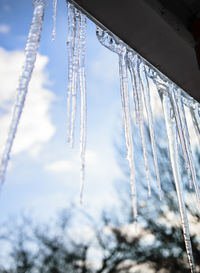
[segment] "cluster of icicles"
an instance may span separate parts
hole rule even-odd
[[[153,80],[160,96],[163,108],[169,144],[169,149],[172,168],[178,199],[185,244],[191,272],[195,273],[195,268],[191,244],[188,220],[187,216],[180,171],[178,145],[181,146],[188,178],[191,187],[195,189],[198,205],[200,205],[200,194],[195,172],[189,137],[189,135],[185,113],[185,104],[189,107],[197,135],[200,137],[200,127],[199,104],[189,97],[179,88],[166,77],[149,64],[140,56],[115,36],[97,27],[97,36],[101,44],[118,54],[119,58],[119,67],[122,110],[127,151],[127,157],[129,164],[133,214],[134,218],[137,219],[137,191],[135,175],[134,156],[134,148],[132,134],[132,117],[130,104],[129,77],[130,76],[132,86],[131,90],[135,106],[136,122],[139,127],[143,152],[146,175],[147,185],[149,196],[151,195],[150,174],[147,156],[147,145],[145,141],[144,126],[144,111],[146,111],[150,135],[153,158],[154,165],[160,199],[162,199],[162,193],[156,148],[153,117],[150,101],[150,95],[149,78]],[[73,147],[74,141],[74,131],[76,115],[77,101],[77,94],[79,90],[81,105],[80,147],[81,169],[81,181],[80,198],[82,201],[82,196],[84,180],[86,136],[86,92],[85,69],[86,33],[86,17],[72,3],[68,2],[68,39],[67,43],[68,49],[68,77],[67,100],[67,139]],[[29,82],[31,77],[35,62],[41,34],[45,4],[45,0],[34,0],[34,12],[29,34],[25,50],[25,61],[19,81],[12,119],[7,140],[1,161],[0,170],[0,186],[3,184],[11,150],[26,97]],[[53,0],[53,18],[54,24],[52,38],[55,41],[56,31],[56,12],[57,0]]]
[[[142,145],[146,173],[146,177],[149,195],[151,195],[151,188],[149,176],[149,169],[147,157],[147,147],[145,142],[144,127],[144,109],[146,110],[151,142],[154,165],[157,179],[158,190],[160,194],[160,199],[162,199],[162,194],[155,143],[153,118],[150,100],[150,91],[149,80],[152,79],[156,87],[161,99],[164,115],[169,145],[170,157],[179,206],[186,249],[191,272],[195,272],[195,268],[191,244],[188,220],[184,198],[183,188],[180,171],[179,156],[178,147],[180,143],[186,167],[188,180],[191,188],[193,186],[195,190],[198,206],[200,209],[200,195],[199,186],[197,181],[191,148],[187,123],[185,113],[185,105],[189,107],[197,135],[200,137],[200,127],[199,104],[186,94],[166,77],[148,63],[132,49],[114,35],[102,30],[97,26],[97,36],[101,44],[118,54],[119,58],[119,68],[122,106],[127,152],[127,158],[129,163],[130,173],[130,180],[132,193],[133,213],[136,220],[137,216],[137,190],[135,178],[134,155],[133,146],[130,99],[130,93],[128,85],[129,81],[128,72],[130,76],[132,86],[131,90],[134,100],[136,116],[136,123],[139,127]]]
[[[130,98],[128,82],[129,82],[128,73],[130,74],[136,115],[136,122],[139,127],[143,152],[148,192],[151,196],[151,190],[149,169],[149,165],[147,157],[147,146],[145,142],[144,125],[144,109],[146,110],[152,149],[153,159],[159,194],[162,200],[162,193],[158,163],[156,148],[153,117],[150,101],[150,92],[149,79],[151,78],[156,86],[161,99],[165,120],[169,145],[169,149],[172,168],[178,199],[181,218],[186,249],[191,272],[195,272],[195,266],[192,251],[188,221],[183,191],[183,187],[180,172],[178,145],[180,144],[182,151],[190,187],[194,186],[198,205],[200,209],[200,195],[199,186],[197,181],[191,148],[187,123],[185,115],[184,103],[189,107],[196,132],[198,137],[200,137],[200,127],[199,104],[192,99],[166,77],[154,68],[135,52],[114,35],[102,30],[97,26],[97,37],[101,44],[119,55],[119,69],[122,110],[127,151],[127,158],[129,163],[133,216],[137,220],[137,191],[135,175],[134,156],[134,148],[132,134],[132,119],[130,103]],[[73,87],[76,86],[77,74],[81,68],[81,64],[78,60],[85,57],[85,41],[80,40],[80,36],[86,38],[84,26],[84,35],[80,35],[83,30],[80,27],[81,12],[73,6],[75,5],[68,3],[69,23],[69,38],[68,42],[69,48],[69,73],[68,100],[72,100],[72,105],[71,112],[68,104],[69,118],[71,113],[71,129],[70,140],[73,145],[73,131],[76,101],[73,103],[73,92],[75,92],[75,101],[76,99],[76,92]],[[85,141],[86,108],[85,103],[85,85],[81,94],[81,111],[81,159],[82,163],[81,172],[82,173],[81,190],[83,187]],[[83,42],[82,54],[80,51],[77,56],[75,51],[82,47]],[[79,82],[82,76],[81,73],[79,73]],[[83,76],[84,80],[85,84],[85,76]],[[80,83],[80,90],[82,89]]]

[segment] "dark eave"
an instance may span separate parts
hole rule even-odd
[[[75,3],[97,24],[109,30],[117,36],[167,76],[191,96],[200,102],[200,72],[198,63],[200,56],[200,25],[199,21],[200,15],[200,1],[198,0],[117,0],[71,0]]]

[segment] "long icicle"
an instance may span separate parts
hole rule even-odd
[[[68,80],[67,103],[67,142],[71,142],[70,143],[73,148],[74,142],[74,134],[76,114],[77,95],[78,79],[79,62],[80,48],[80,28],[81,12],[74,7],[74,5],[68,2],[68,39],[67,43],[68,47]]]
[[[154,162],[155,171],[156,175],[158,188],[159,192],[160,200],[162,200],[162,191],[161,186],[159,169],[158,165],[158,161],[157,156],[155,138],[154,131],[154,127],[153,116],[150,101],[150,91],[149,84],[145,67],[142,61],[141,62],[139,73],[139,76],[141,80],[142,93],[143,93],[144,100],[147,116],[149,128],[151,143],[153,156]]]
[[[182,133],[183,133],[184,139],[185,139],[186,149],[188,156],[189,165],[191,173],[193,183],[195,190],[197,201],[200,210],[200,195],[199,186],[197,180],[195,168],[194,163],[191,146],[190,141],[189,133],[185,113],[183,102],[181,97],[179,97],[177,101],[182,124],[184,129]]]
[[[80,38],[80,45],[79,66],[79,83],[81,98],[81,124],[80,145],[80,157],[81,161],[80,174],[80,183],[81,181],[80,190],[80,203],[82,203],[84,185],[85,171],[85,160],[86,140],[86,121],[87,115],[86,94],[86,86],[85,67],[85,63],[86,43],[86,35],[87,25],[86,16],[82,14],[81,15]]]
[[[197,200],[199,208],[200,208],[200,194],[199,187],[197,181],[196,174],[194,166],[192,153],[190,144],[189,139],[188,127],[187,126],[183,104],[182,100],[179,94],[176,96],[173,84],[171,84],[170,87],[170,96],[174,110],[175,114],[175,118],[177,127],[182,150],[188,175],[188,178],[191,184],[191,176],[192,178],[193,184],[195,189]]]
[[[138,59],[136,55],[133,56],[129,56],[129,69],[131,77],[132,86],[133,90],[133,95],[135,103],[136,113],[136,117],[138,120],[139,127],[142,144],[143,153],[145,168],[147,183],[148,191],[148,195],[151,196],[150,176],[149,169],[147,154],[147,150],[145,138],[144,129],[144,124],[143,109],[143,105],[141,89],[141,84],[139,80],[139,74],[138,76],[139,66]]]
[[[195,267],[191,244],[189,226],[186,209],[183,193],[183,189],[181,179],[180,170],[179,157],[177,143],[178,145],[177,132],[176,125],[174,115],[176,115],[173,111],[174,107],[170,104],[170,101],[169,96],[163,93],[159,95],[161,95],[161,99],[163,107],[168,138],[169,144],[170,157],[175,184],[178,199],[182,225],[185,244],[188,259],[191,272],[191,273],[195,273],[196,272]],[[171,117],[172,113],[173,112],[173,117],[172,115]]]
[[[68,36],[67,40],[68,58],[68,77],[67,96],[67,132],[66,134],[67,138],[67,142],[70,142],[71,126],[71,105],[72,95],[73,77],[73,64],[72,66],[74,53],[75,33],[75,14],[74,16],[75,10],[73,9],[75,9],[74,5],[69,2],[67,2],[68,14]]]
[[[52,36],[52,40],[55,41],[56,35],[56,19],[57,5],[57,0],[53,0],[53,25]]]
[[[44,14],[45,0],[36,0],[33,2],[34,8],[33,17],[26,44],[25,51],[25,59],[21,75],[19,81],[15,103],[10,126],[7,140],[5,146],[0,165],[0,187],[3,184],[8,163],[10,156],[11,151],[15,137],[18,126],[23,109],[28,89],[29,83],[31,78],[35,63],[38,49],[41,35],[42,26]]]
[[[124,124],[125,132],[125,136],[127,151],[127,158],[129,163],[130,175],[131,192],[133,213],[134,220],[137,220],[137,196],[135,178],[134,154],[133,149],[132,128],[131,124],[130,109],[129,97],[128,84],[128,80],[126,55],[126,51],[125,47],[123,47],[121,53],[120,55],[119,53],[119,64],[120,84],[121,94],[122,108]]]
[[[74,134],[76,115],[77,96],[78,78],[78,66],[80,51],[80,46],[79,48],[80,42],[80,28],[81,12],[75,8],[74,11],[76,12],[74,13],[75,19],[75,31],[74,29],[75,35],[74,48],[72,62],[73,71],[72,78],[72,84],[71,97],[72,95],[71,102],[71,124],[70,141],[72,148],[74,145]]]
[[[192,187],[191,176],[191,172],[189,164],[188,156],[187,154],[186,145],[185,141],[186,141],[185,133],[182,131],[186,129],[183,126],[179,111],[180,109],[178,106],[178,104],[176,96],[174,91],[174,87],[172,83],[170,86],[170,97],[172,102],[173,108],[174,106],[174,111],[176,115],[176,122],[178,130],[179,137],[183,154],[184,160],[185,160],[185,164],[187,172],[188,179],[190,187]]]

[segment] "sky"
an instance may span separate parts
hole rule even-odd
[[[40,219],[47,219],[56,214],[58,210],[67,207],[71,202],[78,205],[79,189],[79,117],[76,122],[75,145],[73,150],[66,141],[67,56],[66,42],[67,38],[67,12],[65,0],[58,0],[57,13],[57,26],[56,41],[52,41],[52,30],[53,26],[52,13],[52,1],[48,0],[46,4],[44,21],[39,51],[23,112],[12,151],[5,182],[0,197],[0,216],[2,220],[23,212],[34,215]],[[87,210],[92,212],[101,208],[103,204],[111,204],[115,198],[113,194],[113,182],[121,177],[121,172],[116,160],[116,152],[115,147],[116,137],[121,131],[121,111],[118,72],[118,60],[117,56],[100,45],[96,37],[94,24],[88,20],[87,48],[86,63],[88,119],[87,124],[86,174],[83,207]],[[1,126],[0,135],[0,149],[2,153],[10,121],[10,115],[23,62],[23,53],[33,13],[32,1],[22,0],[17,1],[11,0],[1,0],[0,5],[0,121]]]

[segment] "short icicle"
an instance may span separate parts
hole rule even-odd
[[[170,84],[170,96],[175,115],[176,125],[177,125],[178,133],[182,150],[188,175],[188,179],[191,184],[191,178],[192,176],[192,180],[196,194],[198,205],[200,209],[200,195],[199,186],[197,181],[195,169],[193,161],[193,159],[189,137],[188,129],[186,120],[184,108],[181,96],[180,94],[175,93],[174,86],[173,84]]]
[[[131,194],[132,198],[132,202],[133,214],[134,220],[137,220],[137,196],[135,178],[134,154],[133,147],[132,130],[130,112],[129,92],[128,87],[128,79],[126,53],[126,48],[122,46],[121,51],[119,55],[119,63],[120,85],[121,93],[122,109],[123,117],[125,133],[125,137],[127,150],[127,158],[129,163],[130,173]]]
[[[130,76],[131,74],[131,80],[133,91],[133,95],[135,103],[136,113],[136,117],[138,121],[141,139],[142,145],[143,153],[145,168],[147,183],[148,191],[148,195],[151,196],[151,192],[150,179],[149,167],[147,155],[147,150],[145,138],[144,129],[144,125],[143,106],[142,95],[141,88],[141,84],[138,73],[139,69],[139,64],[137,55],[129,54],[128,62],[129,66]]]
[[[175,185],[178,199],[182,225],[185,244],[188,259],[191,272],[191,273],[195,273],[196,272],[195,267],[191,244],[189,226],[186,209],[183,193],[182,180],[181,182],[180,167],[179,160],[178,145],[177,132],[175,118],[176,113],[173,112],[174,108],[171,104],[168,95],[162,91],[160,91],[161,100],[162,102],[165,120],[168,138],[170,156]]]
[[[23,109],[28,89],[29,84],[33,71],[39,45],[41,33],[44,14],[45,0],[33,0],[34,10],[33,17],[25,49],[25,59],[17,90],[16,98],[14,107],[10,126],[7,140],[5,146],[0,165],[0,187],[3,184],[8,163],[10,156],[11,151],[17,130],[20,119]]]
[[[56,19],[57,5],[57,0],[53,0],[53,25],[52,36],[52,40],[55,41],[56,35]]]
[[[158,165],[158,161],[157,156],[155,139],[154,128],[153,116],[151,107],[150,98],[150,91],[149,84],[148,80],[147,75],[143,61],[141,61],[139,72],[139,76],[141,83],[142,91],[144,98],[145,107],[146,109],[148,122],[150,135],[152,150],[154,162],[155,171],[156,175],[158,188],[159,192],[160,200],[162,200],[162,191],[161,186],[159,169]]]
[[[86,86],[85,67],[85,63],[86,43],[86,33],[87,27],[86,16],[82,14],[81,15],[80,36],[80,45],[79,66],[79,81],[81,100],[81,123],[80,144],[80,161],[81,159],[80,176],[81,183],[80,188],[80,203],[82,203],[83,193],[85,174],[85,160],[86,140],[86,123],[87,115],[86,94]]]

